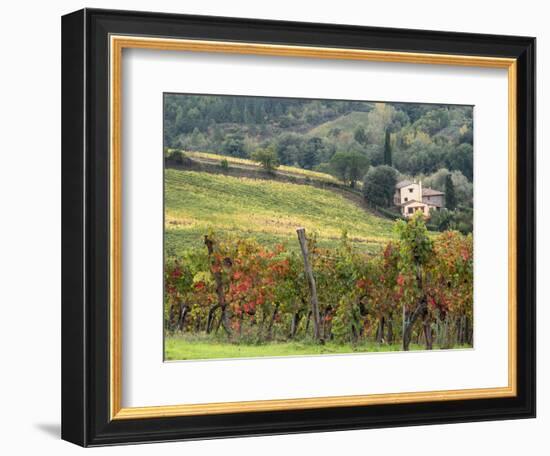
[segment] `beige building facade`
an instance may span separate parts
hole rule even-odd
[[[439,210],[445,207],[445,193],[428,187],[423,188],[421,181],[411,181],[405,180],[396,184],[394,198],[394,204],[399,207],[402,215],[407,218],[412,216],[416,211],[421,211],[425,217],[430,217],[430,210]]]

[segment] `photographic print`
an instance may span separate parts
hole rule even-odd
[[[467,349],[473,347],[473,106],[412,103],[165,93],[164,98],[164,353],[165,361],[209,359],[318,355],[419,350]]]
[[[62,439],[83,446],[94,446],[497,420],[535,417],[536,401],[535,38],[525,37],[109,10],[83,9],[62,17],[62,40]]]

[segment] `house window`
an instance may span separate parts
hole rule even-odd
[[[408,213],[411,214],[415,213],[414,212],[414,208],[410,207],[408,209]]]
[[[408,200],[407,196],[406,198],[405,196],[404,201],[407,202]]]
[[[409,192],[412,193],[413,192],[413,188],[409,188]]]

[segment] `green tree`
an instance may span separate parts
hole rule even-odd
[[[456,170],[462,171],[460,172],[467,177],[469,181],[473,181],[473,148],[470,144],[462,143],[452,152],[447,155],[446,159],[446,163],[448,167],[451,171]]]
[[[453,217],[453,213],[445,208],[441,208],[443,209],[437,210],[432,209],[430,212],[430,224],[436,227],[438,231],[444,231],[449,229],[453,227],[454,225]]]
[[[445,192],[447,191],[445,183],[448,174],[451,174],[452,181],[454,188],[456,200],[456,208],[465,207],[471,207],[473,202],[473,185],[460,171],[456,170],[451,172],[446,168],[441,168],[433,174],[427,176],[422,179],[423,184],[428,187]]]
[[[348,164],[349,162],[348,171],[348,176],[350,187],[354,188],[357,180],[360,180],[367,170],[369,166],[367,158],[362,154],[355,152],[351,152],[348,156]]]
[[[304,142],[303,138],[299,135],[295,133],[282,133],[277,139],[275,145],[278,157],[281,164],[288,165],[292,165],[297,162],[300,150],[303,146]]]
[[[397,182],[397,174],[395,169],[386,165],[382,165],[377,167],[371,167],[365,176],[363,184],[363,194],[368,203],[373,206],[388,207],[392,205],[396,182]]]
[[[274,147],[271,146],[266,148],[261,148],[254,151],[251,157],[252,160],[257,162],[261,164],[265,171],[272,174],[279,165],[277,154]]]
[[[418,120],[414,123],[414,127],[419,130],[422,130],[430,135],[434,135],[442,130],[448,126],[450,121],[449,116],[449,109],[445,106],[440,107],[436,107],[430,111],[426,113]]]
[[[246,157],[247,153],[246,155],[244,144],[244,137],[239,134],[231,134],[226,137],[221,146],[223,154],[236,157]]]
[[[384,164],[388,166],[392,166],[392,153],[391,138],[391,134],[389,128],[385,131],[384,153]]]
[[[319,162],[318,157],[319,152],[323,147],[323,142],[321,138],[317,137],[313,137],[308,140],[305,144],[300,151],[298,158],[298,162],[301,167],[305,169],[312,169]]]
[[[456,207],[456,198],[455,189],[451,174],[450,173],[446,175],[445,182],[445,193],[446,207],[450,210],[454,210]]]
[[[458,207],[454,212],[454,220],[456,225],[456,229],[463,234],[468,234],[473,232],[473,209],[466,207]]]
[[[342,180],[353,188],[357,180],[361,179],[368,168],[369,165],[368,160],[364,155],[356,152],[337,152],[332,157],[330,161],[330,165],[336,175]]]
[[[359,144],[364,145],[367,143],[367,137],[364,129],[361,125],[355,129],[354,134],[354,138]]]

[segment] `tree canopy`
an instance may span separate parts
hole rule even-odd
[[[456,198],[454,185],[451,174],[447,174],[445,181],[445,191],[446,207],[450,210],[454,210],[456,207]]]
[[[360,180],[368,168],[369,164],[367,159],[364,155],[357,152],[337,152],[332,157],[330,161],[330,166],[336,175],[343,181],[347,183],[352,187],[354,187],[357,180]]]
[[[281,164],[313,169],[328,164],[336,152],[354,152],[365,157],[370,166],[387,165],[394,167],[399,173],[412,176],[429,175],[443,168],[461,173],[471,183],[473,178],[473,109],[469,106],[399,103],[390,103],[257,97],[188,95],[168,94],[164,98],[165,147],[217,153],[248,158],[256,149],[274,146]]]
[[[397,181],[397,174],[394,169],[386,165],[379,166],[370,168],[365,176],[363,184],[363,193],[368,203],[373,206],[390,207],[393,203],[393,198],[395,190],[395,186]]]
[[[260,148],[253,152],[251,159],[261,164],[265,171],[269,172],[273,172],[279,165],[277,154],[273,147],[269,147],[267,148]]]

